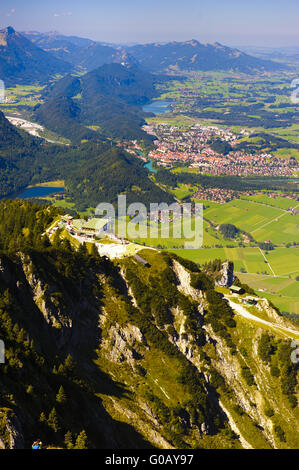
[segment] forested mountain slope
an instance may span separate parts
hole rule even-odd
[[[144,118],[145,114],[140,107],[156,95],[155,86],[155,77],[134,67],[125,66],[118,64],[106,64],[81,77],[68,76],[48,88],[45,93],[45,102],[36,109],[37,120],[50,129],[69,138],[76,143],[83,139],[82,133],[84,129],[90,139],[96,139],[99,134],[120,139],[143,139],[151,142],[150,136],[141,130],[141,126],[145,123]],[[94,126],[97,132],[87,129],[83,126]]]
[[[98,137],[96,141],[86,142],[76,146],[53,145],[16,128],[14,128],[0,111],[0,198],[19,191],[28,185],[60,179],[65,180],[67,194],[71,201],[75,202],[79,211],[91,206],[96,207],[101,201],[116,203],[118,194],[126,194],[129,203],[139,201],[148,204],[152,202],[172,202],[173,198],[170,194],[163,191],[149,178],[149,172],[144,168],[141,160],[123,151]]]
[[[144,249],[141,254],[151,266],[145,267],[132,258],[112,262],[98,256],[94,250],[89,255],[83,245],[76,251],[57,234],[51,242],[41,235],[57,214],[56,209],[18,201],[1,201],[0,206],[1,253],[0,258],[0,336],[6,345],[6,364],[1,364],[0,389],[0,445],[6,448],[30,447],[34,439],[40,438],[46,446],[62,447],[133,448],[155,447],[160,448],[298,448],[297,367],[290,360],[291,347],[289,339],[237,316],[214,288],[214,278],[192,263],[168,254]],[[272,321],[280,321],[273,308],[268,305],[263,315],[271,315]]]
[[[0,73],[1,79],[5,81],[6,86],[10,85],[14,85],[18,83],[46,83],[52,77],[57,74],[63,74],[68,72],[73,68],[70,64],[56,57],[35,45],[29,40],[11,27],[8,27],[0,31]]]
[[[39,47],[49,52],[59,58],[70,63],[75,67],[79,67],[89,71],[97,68],[105,64],[114,63],[119,63],[136,64],[136,60],[131,56],[121,47],[110,44],[96,42],[89,39],[72,36],[65,36],[54,31],[49,33],[29,32],[22,32],[24,36],[33,42]]]

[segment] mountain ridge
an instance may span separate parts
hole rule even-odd
[[[151,138],[141,128],[146,114],[141,110],[141,106],[157,95],[154,86],[157,79],[147,72],[133,66],[124,66],[120,64],[110,63],[95,69],[81,77],[74,77],[68,76],[56,83],[45,91],[45,103],[36,108],[36,118],[48,128],[57,132],[63,132],[66,137],[79,140],[85,126],[100,126],[101,132],[108,136],[115,138],[142,139],[151,142]],[[99,133],[85,128],[85,133],[89,132],[90,138],[96,139]]]
[[[129,257],[112,262],[93,251],[90,255],[83,244],[76,250],[58,233],[50,240],[40,235],[59,217],[58,209],[20,201],[0,201],[1,252],[0,257],[0,336],[5,340],[7,361],[3,368],[0,396],[0,446],[6,448],[28,448],[38,435],[45,447],[76,448],[79,432],[86,431],[85,448],[228,449],[252,448],[256,449],[295,448],[298,443],[296,395],[297,385],[297,367],[290,362],[291,342],[277,332],[261,328],[253,322],[240,318],[215,289],[214,280],[201,266],[168,253],[144,248],[139,254],[149,263],[147,267]],[[216,263],[209,266],[216,280],[225,267]],[[275,321],[279,314],[269,305],[263,312]]]
[[[57,56],[71,62],[73,66],[80,66],[89,71],[106,63],[117,62],[124,62],[135,65],[139,64],[143,68],[154,73],[161,72],[185,71],[208,70],[232,70],[247,73],[279,70],[288,68],[281,64],[268,60],[258,58],[245,53],[236,48],[226,46],[218,42],[204,44],[195,39],[183,41],[155,42],[130,46],[108,43],[58,34],[51,33],[38,33],[34,35],[27,33],[28,37],[36,41],[37,45],[43,46]],[[80,39],[85,42],[80,48]],[[68,52],[67,44],[71,45]],[[63,46],[66,46],[66,51]]]
[[[269,60],[258,59],[243,52],[235,48],[231,48],[223,45],[218,42],[211,44],[203,44],[193,39],[188,41],[182,42],[173,41],[165,44],[155,43],[127,47],[126,50],[139,62],[140,66],[147,70],[154,72],[171,71],[179,70],[184,71],[192,71],[201,70],[205,71],[212,70],[218,71],[225,70],[232,70],[247,73],[251,73],[255,71],[274,71],[285,67]]]
[[[46,82],[54,75],[58,73],[64,73],[69,72],[71,68],[69,64],[55,57],[51,54],[38,47],[19,33],[10,26],[0,31],[0,75],[2,80],[8,85],[12,85],[18,83],[27,83]]]
[[[144,168],[141,160],[106,141],[98,134],[97,138],[77,145],[63,146],[45,142],[38,137],[34,137],[12,125],[0,110],[0,166],[1,170],[0,177],[0,199],[6,196],[10,196],[26,188],[28,185],[61,179],[65,180],[67,196],[76,204],[77,210],[84,210],[91,205],[95,207],[103,200],[112,203],[116,203],[118,194],[125,193],[129,202],[135,202],[137,196],[139,201],[145,203],[165,201],[169,203],[173,202],[173,196],[159,188],[148,176],[148,171]],[[78,126],[80,131],[85,130],[96,135],[95,131]],[[138,193],[133,189],[138,187]],[[90,136],[85,132],[86,138]]]

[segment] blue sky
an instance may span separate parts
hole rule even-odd
[[[10,25],[19,30],[36,30],[44,32],[54,30],[68,35],[72,34],[97,40],[122,43],[131,42],[146,42],[197,39],[202,42],[219,42],[229,45],[261,45],[270,46],[299,45],[299,0],[154,0],[54,0],[50,1],[40,0],[1,0],[0,7],[0,27]]]

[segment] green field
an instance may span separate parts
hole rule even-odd
[[[299,248],[277,248],[272,251],[269,251],[266,255],[267,259],[276,275],[283,276],[293,275],[297,273],[299,274]]]
[[[214,206],[204,211],[204,216],[215,225],[226,224],[231,223],[240,229],[250,233],[256,241],[263,242],[270,239],[274,244],[283,244],[295,242],[299,242],[299,215],[293,215],[285,210],[289,207],[295,207],[298,209],[299,205],[298,201],[282,198],[273,199],[266,196],[259,195],[257,196],[251,196],[249,200],[240,199],[231,201],[223,205]]]
[[[268,277],[260,275],[237,274],[241,281],[248,284],[257,291],[258,295],[267,298],[283,312],[294,313],[299,315],[299,282],[293,279],[289,279],[284,277]]]
[[[192,195],[197,189],[197,187],[195,186],[184,184],[178,184],[180,185],[176,188],[169,191],[178,199],[181,200],[186,197]]]
[[[299,215],[293,215],[286,210],[291,207],[299,207],[299,202],[292,199],[280,197],[272,198],[261,194],[252,196],[244,196],[244,199],[237,199],[224,204],[219,204],[214,202],[198,200],[194,201],[204,203],[203,245],[204,248],[211,247],[227,247],[238,246],[238,240],[224,239],[220,232],[217,230],[217,226],[223,224],[233,224],[241,230],[250,233],[257,242],[263,242],[270,239],[274,244],[283,246],[288,243],[299,242]],[[168,238],[143,238],[138,241],[151,246],[161,246],[168,249],[173,248],[179,248],[184,246],[184,240],[180,239],[175,239],[171,236]],[[188,194],[188,186],[176,190],[176,196]]]
[[[207,209],[204,216],[215,224],[225,224],[230,223],[247,232],[251,232],[257,229],[267,222],[271,221],[283,213],[280,209],[266,206],[243,200],[234,200],[215,208]]]
[[[295,280],[299,273],[299,248],[277,248],[273,251],[263,252],[257,248],[218,248],[214,249],[182,250],[170,250],[182,257],[193,261],[201,265],[214,259],[229,260],[234,262],[234,268],[235,272],[242,282],[246,283],[256,290],[259,295],[267,298],[273,302],[281,311],[291,313],[299,314],[299,281]],[[264,255],[269,262],[265,263]],[[274,277],[272,269],[275,273]]]
[[[284,148],[282,149],[280,149],[272,153],[277,157],[290,159],[289,158],[291,157],[295,157],[298,161],[299,159],[299,150],[295,148],[288,149]]]
[[[249,201],[258,203],[286,210],[292,207],[294,207],[298,205],[298,201],[294,199],[284,197],[276,196],[275,198],[270,197],[265,194],[254,194],[256,195],[246,196],[241,196],[241,199],[247,200]]]
[[[271,133],[273,133],[280,137],[281,137],[294,143],[299,143],[299,126],[298,124],[294,124],[289,127],[285,128],[277,128],[271,129]]]
[[[249,273],[259,273],[264,272],[271,276],[271,271],[262,254],[259,248],[254,247],[242,248],[229,248],[225,247],[223,248],[200,249],[190,250],[170,250],[184,258],[189,259],[201,265],[214,259],[229,260],[234,262],[234,268],[237,273],[243,270]]]
[[[271,251],[265,252],[256,247],[234,248],[223,247],[225,248],[195,249],[186,249],[170,250],[184,258],[189,259],[197,263],[202,264],[214,259],[229,260],[234,262],[234,267],[236,272],[241,272],[241,269],[251,274],[260,274],[265,272],[272,276],[281,276],[288,280],[289,276],[294,279],[299,273],[299,248],[276,248]]]
[[[268,223],[253,231],[250,232],[256,240],[260,242],[270,239],[274,244],[283,244],[295,242],[298,243],[299,241],[299,232],[298,228],[299,222],[299,215],[294,216],[290,214],[286,213],[282,213],[281,215]]]
[[[4,110],[12,110],[15,106],[17,110],[19,107],[32,107],[36,106],[39,102],[41,95],[41,93],[45,86],[21,85],[17,85],[14,87],[6,89],[6,97],[15,101],[11,103],[1,104],[1,108]]]

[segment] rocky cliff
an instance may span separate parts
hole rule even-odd
[[[58,248],[50,247],[42,252],[34,251],[0,256],[0,337],[6,341],[6,361],[1,376],[0,407],[0,448],[27,448],[38,437],[48,446],[73,447],[83,429],[87,435],[86,446],[97,448],[279,448],[298,447],[297,369],[289,361],[290,339],[276,331],[263,330],[256,324],[236,315],[217,292],[214,285],[229,286],[233,275],[231,263],[223,263],[220,279],[199,271],[197,267],[171,255],[145,250],[141,254],[151,267],[146,267],[129,258],[113,263],[105,259],[77,252],[66,246]],[[273,322],[279,321],[269,307],[262,305],[272,317]],[[286,380],[293,381],[293,390],[286,390]]]

